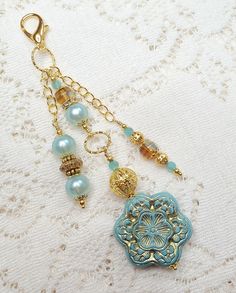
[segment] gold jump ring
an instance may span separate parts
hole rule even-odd
[[[97,131],[95,132],[89,133],[87,137],[84,142],[84,147],[87,152],[91,154],[95,154],[106,153],[108,149],[111,144],[111,139],[110,135],[102,131]],[[88,142],[95,137],[99,137],[97,136],[105,136],[107,141],[105,145],[94,150],[89,148],[88,146]]]
[[[55,67],[56,65],[56,63],[55,58],[53,54],[49,49],[45,47],[46,48],[40,48],[36,46],[32,51],[31,57],[33,64],[38,70],[42,71],[42,72],[47,70],[47,69],[51,67]],[[37,64],[35,60],[35,55],[38,51],[40,52],[44,52],[43,51],[47,53],[51,60],[51,65],[47,67],[42,67]]]

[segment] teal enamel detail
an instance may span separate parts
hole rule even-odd
[[[62,84],[60,80],[57,79],[52,81],[52,85],[53,89],[57,90],[61,88],[61,84]]]
[[[87,177],[83,175],[74,175],[67,180],[66,185],[66,191],[69,196],[75,199],[80,196],[85,195],[89,192],[89,181]]]
[[[65,114],[67,121],[74,125],[78,125],[82,123],[83,121],[87,120],[88,116],[88,112],[87,107],[80,103],[75,103],[77,104],[73,104],[67,109]]]
[[[67,155],[74,154],[76,150],[76,143],[74,139],[70,136],[65,134],[66,135],[62,135],[56,136],[52,144],[52,152],[59,157],[63,157]]]
[[[130,137],[133,133],[134,132],[132,128],[128,127],[125,127],[127,128],[124,128],[124,132],[127,137]]]
[[[117,169],[119,167],[119,163],[117,161],[113,160],[109,162],[109,169],[113,171]]]
[[[170,161],[167,163],[167,169],[169,172],[173,172],[176,168],[176,164],[174,162]]]
[[[123,212],[116,222],[114,229],[115,235],[119,242],[125,246],[127,254],[133,264],[143,267],[152,265],[169,266],[178,262],[181,256],[183,246],[190,238],[192,234],[192,228],[190,220],[180,212],[177,201],[172,195],[167,192],[162,192],[153,195],[139,194],[127,201]]]

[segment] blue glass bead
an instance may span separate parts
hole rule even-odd
[[[124,128],[124,132],[127,137],[130,137],[134,132],[135,131],[131,128],[129,127],[125,127],[127,128]]]
[[[109,169],[113,171],[117,169],[119,167],[119,163],[117,161],[113,160],[109,162]]]
[[[71,105],[66,111],[66,117],[67,121],[74,125],[77,125],[86,120],[87,120],[88,116],[88,111],[86,107],[80,103],[78,103]]]
[[[60,80],[57,79],[52,81],[52,85],[53,89],[57,90],[61,88],[61,84],[62,84]]]
[[[173,172],[176,168],[176,164],[174,162],[170,161],[167,163],[167,169],[169,172]]]
[[[71,136],[67,135],[59,135],[61,136],[56,136],[52,144],[52,152],[59,157],[63,157],[67,155],[74,154],[76,150],[76,143],[74,139]]]
[[[83,195],[87,195],[87,194],[89,190],[89,181],[87,177],[83,175],[76,175],[71,177],[67,180],[65,188],[68,195],[73,198],[75,199],[78,197]]]

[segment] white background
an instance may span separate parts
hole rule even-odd
[[[0,174],[0,293],[15,292],[103,293],[222,292],[236,292],[236,254],[235,250],[236,234],[236,193],[236,4],[235,0],[152,0],[148,1],[130,0],[70,0],[41,1],[33,0],[9,0],[0,3]],[[185,214],[192,220],[194,232],[190,242],[186,245],[177,271],[154,267],[144,270],[133,267],[127,259],[122,248],[113,237],[113,223],[123,209],[124,201],[110,193],[108,184],[110,172],[103,158],[88,155],[83,148],[84,133],[67,124],[62,113],[60,117],[65,132],[73,136],[78,143],[78,154],[84,159],[84,172],[90,179],[92,186],[87,208],[82,210],[67,198],[64,189],[66,179],[58,169],[61,162],[51,154],[51,143],[54,137],[50,116],[41,92],[40,76],[31,63],[30,55],[33,45],[20,30],[19,23],[22,16],[30,12],[38,12],[51,28],[47,36],[48,47],[55,53],[58,65],[64,74],[72,76],[104,100],[119,118],[157,143],[184,172],[188,179],[180,183],[163,169],[143,159],[136,148],[129,143],[119,129],[103,120],[96,112],[90,110],[94,130],[111,130],[113,139],[112,152],[121,165],[133,168],[139,176],[139,190],[149,192],[168,191],[176,196]]]

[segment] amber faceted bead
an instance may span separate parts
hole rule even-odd
[[[157,145],[153,142],[147,139],[146,139],[142,145],[140,147],[140,152],[145,158],[150,159],[154,158],[156,155],[158,151],[158,149]]]
[[[71,99],[72,101],[75,96],[74,90],[73,92],[69,87],[64,87],[62,88],[57,91],[56,90],[55,97],[57,102],[62,105]]]

